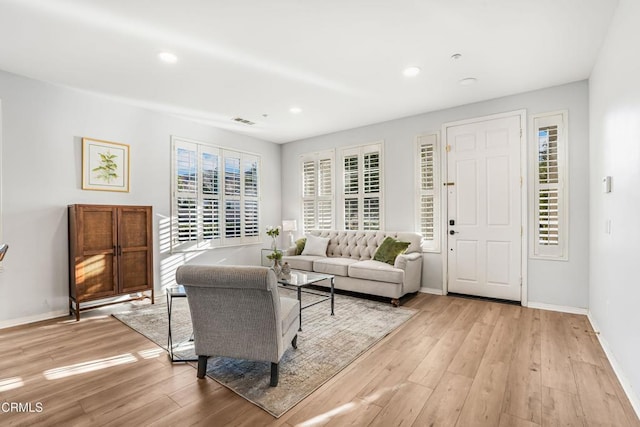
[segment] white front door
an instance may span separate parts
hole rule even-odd
[[[521,143],[521,116],[516,115],[506,117],[446,127],[447,157],[447,201],[448,205],[447,234],[448,292],[521,301],[521,256],[522,252],[521,207],[521,171],[520,165]]]

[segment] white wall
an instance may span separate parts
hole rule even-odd
[[[440,131],[443,123],[521,109],[526,109],[528,114],[533,114],[565,109],[569,110],[570,222],[569,262],[529,260],[529,301],[564,306],[586,308],[588,303],[588,89],[586,80],[557,87],[540,90],[450,109],[395,120],[285,144],[282,151],[283,172],[282,177],[282,192],[283,196],[282,213],[284,218],[297,218],[300,224],[300,185],[298,159],[300,154],[314,151],[384,140],[385,184],[385,217],[387,230],[405,230],[414,228],[415,205],[413,199],[415,180],[414,164],[415,136],[430,131]],[[441,254],[426,254],[422,286],[442,290]]]
[[[160,253],[159,228],[165,225],[170,212],[170,134],[261,154],[263,164],[262,187],[262,224],[276,224],[280,222],[280,146],[267,142],[119,103],[105,98],[47,84],[0,71],[0,99],[2,103],[3,147],[1,162],[2,188],[2,220],[3,238],[10,246],[0,277],[0,327],[41,319],[66,312],[68,305],[67,205],[75,203],[133,204],[152,205],[154,210],[155,276],[156,291],[172,280],[175,268],[186,260],[183,256]],[[81,190],[81,138],[85,136],[129,144],[131,163],[131,189],[129,194]],[[235,264],[259,264],[261,244],[247,247],[221,249],[189,255],[191,262]]]
[[[609,349],[612,361],[638,413],[640,412],[640,285],[637,272],[640,261],[640,80],[640,57],[637,52],[640,39],[640,3],[636,0],[621,0],[590,80],[590,149],[591,153],[590,208],[590,309],[592,321],[600,330],[605,347]],[[601,180],[606,175],[612,176],[612,193],[603,194]],[[605,234],[605,223],[611,219],[611,234]]]

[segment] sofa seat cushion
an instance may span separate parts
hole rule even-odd
[[[314,256],[301,255],[297,256],[283,256],[282,260],[282,264],[287,261],[292,269],[308,271],[313,271],[313,264],[315,260],[327,259],[326,257]]]
[[[282,334],[285,334],[294,322],[298,320],[299,312],[299,303],[297,299],[286,297],[280,297],[281,311],[281,316]]]
[[[333,257],[328,258],[324,258],[314,261],[313,266],[313,271],[315,272],[334,275],[341,276],[348,276],[348,269],[349,265],[359,262],[357,260],[349,258]]]
[[[348,269],[349,277],[375,281],[395,283],[402,284],[404,280],[404,271],[396,268],[386,263],[373,260],[367,260],[365,261],[360,261],[349,265]]]

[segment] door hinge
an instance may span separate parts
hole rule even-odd
[[[520,184],[521,188],[523,184],[523,178],[524,177],[520,176]]]
[[[521,128],[520,130],[520,137],[524,136],[523,135],[523,132]]]
[[[523,236],[523,228],[521,225],[521,236]]]
[[[447,145],[446,148],[446,152],[450,152],[451,150],[451,145]]]

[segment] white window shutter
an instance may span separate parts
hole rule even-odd
[[[303,231],[319,229],[330,229],[334,228],[334,187],[333,176],[334,154],[333,150],[323,152],[309,153],[301,156],[302,190],[302,215]]]
[[[532,212],[533,223],[531,233],[531,257],[536,258],[564,260],[568,259],[568,225],[567,220],[568,192],[566,176],[567,172],[567,111],[536,115],[532,116],[532,154],[531,158]]]
[[[342,150],[341,160],[342,172],[342,198],[343,228],[347,230],[381,230],[383,226],[383,190],[382,143],[373,144],[351,147]]]
[[[252,243],[260,240],[259,214],[260,210],[259,193],[260,171],[260,156],[229,150],[172,136],[172,190],[171,251],[179,251],[207,249],[222,245]]]
[[[417,228],[423,237],[423,246],[426,251],[438,252],[440,248],[440,189],[439,138],[438,133],[421,135],[417,137],[417,165],[418,177],[417,190]]]

